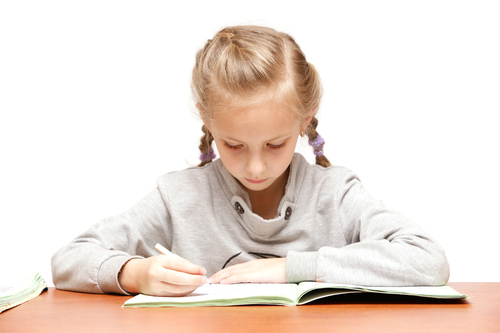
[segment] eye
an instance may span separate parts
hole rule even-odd
[[[229,149],[236,150],[241,148],[241,145],[231,145],[226,142],[224,142],[224,146]]]
[[[274,149],[280,149],[284,147],[286,143],[287,142],[283,142],[283,143],[276,145],[268,144],[269,148]]]

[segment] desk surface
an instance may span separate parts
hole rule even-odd
[[[338,296],[318,302],[296,307],[275,306],[200,307],[196,308],[120,308],[128,297],[123,296],[86,294],[62,291],[52,288],[30,301],[0,314],[0,332],[174,332],[195,332],[199,333],[220,332],[321,332],[329,331],[372,332],[500,332],[500,283],[449,283],[456,290],[469,296],[466,301],[443,301],[382,295],[360,295]]]

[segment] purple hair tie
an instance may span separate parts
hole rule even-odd
[[[320,156],[323,155],[323,151],[324,139],[318,134],[317,138],[313,141],[308,141],[309,145],[311,145],[314,149],[314,153],[316,156]]]
[[[202,161],[207,161],[212,160],[216,158],[216,155],[212,147],[211,146],[208,152],[206,152],[202,153],[199,158]]]

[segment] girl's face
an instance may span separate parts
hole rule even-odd
[[[228,114],[219,116],[215,119],[205,122],[212,134],[222,161],[227,170],[246,188],[253,191],[260,191],[266,189],[282,176],[290,165],[301,128],[300,122],[288,112],[284,110],[271,108],[266,105],[240,111],[233,111]]]

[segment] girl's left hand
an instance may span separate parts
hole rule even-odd
[[[209,279],[211,283],[231,284],[236,283],[286,283],[286,258],[278,258],[276,259],[257,259],[249,261],[245,263],[235,265],[227,267],[216,273]]]

